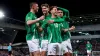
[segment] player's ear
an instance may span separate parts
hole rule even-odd
[[[49,7],[48,10],[49,11],[50,11]]]

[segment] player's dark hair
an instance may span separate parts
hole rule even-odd
[[[50,12],[53,8],[57,8],[57,6],[51,6],[50,8]]]
[[[31,9],[33,5],[38,3],[34,2],[31,2],[30,5],[30,7]]]
[[[42,4],[41,7],[45,6],[45,7],[49,8],[49,5],[47,4]]]

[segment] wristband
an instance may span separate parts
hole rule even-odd
[[[70,31],[69,27],[68,30],[69,31]]]
[[[35,19],[39,21],[41,19],[39,18]]]

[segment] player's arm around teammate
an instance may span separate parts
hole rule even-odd
[[[25,23],[26,21],[26,27],[27,33],[26,38],[29,49],[29,51],[32,55],[33,56],[40,56],[39,49],[38,50],[39,47],[39,43],[38,38],[37,35],[38,37],[36,27],[36,23],[39,22],[39,21],[44,19],[44,16],[42,16],[38,18],[36,17],[35,13],[39,11],[38,10],[39,8],[37,3],[33,2],[31,3],[30,4],[30,11],[26,16]]]

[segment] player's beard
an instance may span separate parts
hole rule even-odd
[[[37,12],[38,12],[38,8],[37,10],[34,11]]]
[[[54,15],[57,16],[56,12]]]
[[[57,16],[57,12],[55,12],[54,15]]]
[[[37,13],[39,11],[34,9],[33,8],[33,12]]]
[[[57,14],[53,13],[52,16],[53,14],[56,18],[57,16]]]
[[[45,12],[42,13],[46,16],[48,13],[46,10]]]
[[[60,17],[63,17],[63,15],[60,15]]]

